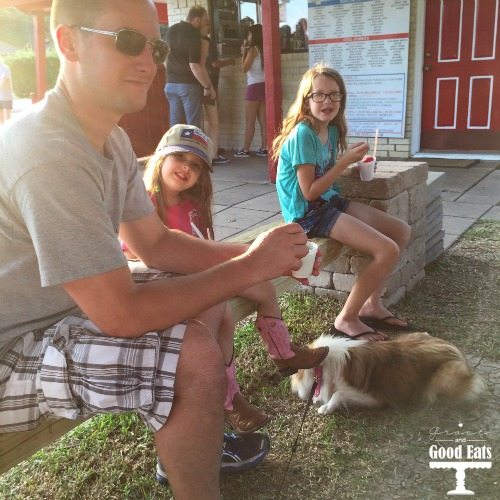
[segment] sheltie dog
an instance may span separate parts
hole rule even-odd
[[[312,347],[329,346],[329,353],[320,366],[310,369],[302,369],[292,376],[291,383],[292,391],[304,400],[308,400],[314,380],[318,382],[313,399],[314,403],[320,405],[318,410],[319,414],[330,414],[338,409],[353,406],[375,407],[386,405],[397,407],[428,405],[440,400],[463,402],[471,402],[477,399],[485,387],[483,380],[473,372],[463,354],[453,345],[441,339],[420,332],[403,335],[392,340],[377,342],[322,335],[312,343]]]

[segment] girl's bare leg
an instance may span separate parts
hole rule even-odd
[[[204,110],[207,123],[206,130],[207,135],[211,138],[217,149],[219,148],[220,133],[219,120],[219,115],[217,102],[215,102],[215,105],[204,105]]]
[[[231,361],[233,356],[233,345],[235,330],[235,322],[231,307],[227,302],[221,322],[217,337],[217,341],[220,347],[226,367]]]
[[[342,310],[335,320],[335,328],[349,335],[355,335],[372,330],[359,319],[361,309],[370,296],[381,287],[398,262],[399,256],[399,247],[394,240],[372,227],[368,223],[353,216],[348,213],[342,213],[330,233],[330,237],[371,257],[372,261],[360,272]],[[362,337],[371,340],[382,340],[387,336],[375,332]],[[369,211],[376,209],[366,206]]]
[[[407,223],[397,218],[379,210],[367,206],[357,202],[350,202],[347,213],[365,222],[378,231],[395,241],[399,248],[400,254],[404,252],[409,242],[411,235],[411,228]],[[378,318],[384,318],[392,314],[383,304],[381,298],[387,280],[384,280],[374,291],[368,298],[360,310],[360,315]],[[392,324],[403,327],[407,326],[407,322],[397,318],[389,320]]]
[[[261,101],[263,102],[259,102],[258,113],[257,117],[260,125],[261,137],[261,149],[267,149],[267,141],[266,118],[266,112],[265,101]]]
[[[275,291],[272,283],[266,281],[253,286],[243,291],[239,295],[255,303],[258,315],[261,316],[268,317],[281,318],[281,311],[278,304]]]
[[[245,101],[245,134],[244,145],[243,149],[248,151],[252,142],[255,132],[255,123],[257,118],[259,106],[260,103],[257,101]]]

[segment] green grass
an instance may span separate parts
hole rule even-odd
[[[471,432],[485,431],[494,454],[494,469],[467,473],[467,485],[483,500],[498,498],[499,400],[497,379],[497,394],[491,384],[485,398],[472,407],[435,407],[419,410],[349,410],[327,417],[319,416],[312,406],[301,434],[299,446],[293,458],[281,499],[443,499],[454,484],[454,473],[428,469],[430,430],[438,425],[441,429],[456,430],[459,421]],[[168,491],[154,481],[155,456],[152,435],[133,414],[118,416],[100,416],[87,421],[45,450],[38,453],[0,477],[0,498],[20,500],[53,499],[150,499],[169,498]],[[500,293],[500,223],[482,222],[475,225],[452,249],[426,269],[426,276],[410,294],[394,308],[398,314],[410,319],[417,328],[452,341],[467,353],[483,359],[478,369],[484,371],[491,362],[492,381],[499,368],[493,362],[500,359]],[[289,380],[279,381],[249,318],[239,325],[236,343],[239,380],[246,396],[274,417],[268,428],[272,443],[271,454],[261,466],[240,476],[227,476],[221,481],[224,499],[259,500],[276,498],[304,410],[304,403],[290,394]],[[284,295],[280,300],[284,315],[295,341],[303,345],[326,331],[342,304],[330,298],[293,293]]]

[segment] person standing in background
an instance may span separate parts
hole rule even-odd
[[[173,25],[169,30],[167,39],[170,49],[166,64],[166,74],[167,82],[165,88],[165,92],[170,108],[170,127],[179,123],[193,125],[202,128],[202,97],[208,97],[215,100],[216,93],[205,66],[201,60],[201,30],[206,26],[210,26],[210,19],[205,8],[201,6],[195,5],[189,10],[186,20]]]
[[[11,72],[10,69],[4,62],[0,61],[0,125],[2,124],[10,118],[13,105],[13,92]]]
[[[248,27],[248,34],[242,46],[243,64],[243,70],[247,75],[247,86],[245,98],[245,130],[244,145],[242,149],[235,153],[235,157],[247,158],[251,156],[249,149],[255,133],[255,121],[258,119],[261,131],[261,147],[256,153],[257,156],[266,157],[268,153],[267,149],[266,126],[264,60],[263,51],[262,24],[255,24]]]
[[[295,39],[296,46],[294,47],[298,50],[307,48],[309,39],[308,32],[308,22],[306,18],[300,18],[296,26]]]
[[[235,64],[235,58],[221,59],[218,58],[217,47],[214,41],[210,35],[211,29],[211,24],[203,26],[201,31],[202,43],[202,54],[201,59],[204,61],[213,86],[218,95],[218,88],[220,68]],[[225,151],[219,147],[220,135],[220,129],[219,114],[217,98],[213,99],[208,96],[204,96],[202,100],[204,113],[207,124],[205,132],[211,138],[217,149],[217,153],[212,161],[212,165],[223,164],[230,161],[225,155]]]

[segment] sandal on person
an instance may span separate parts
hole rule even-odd
[[[378,318],[367,316],[360,316],[359,318],[362,322],[375,329],[397,331],[406,331],[411,329],[408,323],[404,326],[395,324],[390,322],[391,319],[395,319],[401,321],[407,321],[394,315],[389,315],[382,318]]]
[[[373,335],[373,334],[382,336],[384,338],[379,341],[386,341],[390,338],[384,333],[375,329],[376,330],[365,331],[358,334],[352,335],[347,334],[347,333],[337,329],[333,324],[328,333],[331,335],[339,337],[343,337],[354,340],[359,340],[378,341],[376,340],[368,339],[364,339],[363,336],[368,335]]]

